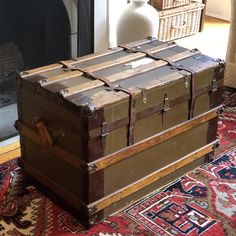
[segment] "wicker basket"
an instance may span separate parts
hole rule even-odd
[[[151,5],[156,8],[161,10],[173,8],[181,6],[187,5],[191,3],[191,0],[151,0]]]
[[[201,18],[202,10],[205,6],[204,4],[200,3],[192,3],[187,6],[185,6],[168,10],[160,11],[159,12],[159,26],[158,39],[162,41],[169,41],[194,34],[198,32],[200,27],[200,22]]]

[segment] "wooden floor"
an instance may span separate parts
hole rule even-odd
[[[0,148],[0,164],[1,164],[7,161],[14,159],[18,157],[20,157],[20,145],[18,141],[16,142],[15,142],[11,144],[1,147]]]
[[[218,58],[225,59],[226,57],[227,45],[228,41],[229,29],[229,22],[206,16],[205,19],[203,31],[192,36],[191,36],[177,40],[176,41],[178,45],[188,48],[195,48],[199,49],[202,53],[212,57],[214,58]]]
[[[222,20],[207,16],[205,16],[204,26],[204,30],[210,28],[220,28],[218,27],[228,28],[229,26],[229,22],[227,21]]]
[[[199,32],[200,36],[196,35],[196,37],[194,36],[188,37],[180,40],[183,45],[189,48],[188,44],[193,45],[197,45],[198,42],[199,44],[199,38],[204,41],[204,45],[199,45],[209,50],[209,49],[213,48],[213,51],[222,50],[218,52],[221,53],[225,53],[226,49],[226,45],[228,34],[227,36],[227,32],[229,28],[229,22],[224,21],[209,17],[205,17],[204,27],[203,34],[200,33]],[[1,147],[0,148],[0,164],[15,158],[20,157],[20,147],[19,142],[14,142],[14,143]],[[216,41],[221,37],[225,39],[219,42],[221,46],[219,49],[216,44],[216,48],[213,44],[216,43],[211,40],[205,40],[207,39],[203,37],[207,37],[210,33],[213,40],[215,37]],[[214,31],[214,29],[221,30],[220,32],[224,32],[224,35],[219,35],[219,32],[220,31]],[[203,52],[205,53],[209,55],[207,52]],[[204,34],[205,32],[208,33],[208,34]],[[212,35],[212,34],[216,34],[217,35]],[[176,42],[179,44],[179,41]],[[211,53],[210,50],[209,53]],[[196,47],[198,46],[193,46]]]

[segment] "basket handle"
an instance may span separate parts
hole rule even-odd
[[[186,27],[187,25],[187,21],[185,20],[182,24],[182,25],[177,26],[173,24],[172,24],[171,28],[174,29],[182,29]]]

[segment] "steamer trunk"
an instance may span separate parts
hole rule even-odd
[[[203,55],[197,50],[190,50],[180,47],[174,43],[165,43],[151,39],[126,45],[98,54],[93,54],[71,61],[66,61],[24,72],[20,75],[18,90],[18,103],[19,119],[15,124],[20,132],[22,152],[22,162],[26,172],[58,194],[79,211],[83,221],[87,225],[92,225],[106,216],[118,210],[206,161],[206,157],[212,154],[217,143],[216,136],[218,115],[221,109],[220,104],[224,70],[224,62]]]

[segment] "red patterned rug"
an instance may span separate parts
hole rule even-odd
[[[123,211],[108,218],[87,231],[83,229],[79,222],[63,208],[53,202],[35,187],[30,184],[24,176],[22,171],[15,160],[6,163],[0,166],[0,235],[6,235],[19,236],[28,235],[37,236],[41,235],[54,236],[86,235],[97,236],[112,236],[161,235],[165,236],[176,235],[203,235],[221,236],[224,235],[236,235],[236,113],[229,110],[222,115],[219,124],[219,129],[220,146],[217,152],[219,156],[215,161],[189,173],[172,183],[167,187],[148,196]]]

